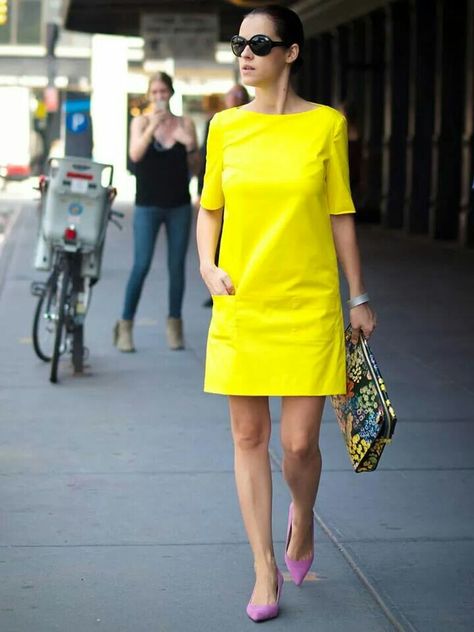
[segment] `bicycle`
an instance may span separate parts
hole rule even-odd
[[[57,384],[59,359],[66,353],[71,353],[74,374],[82,374],[88,351],[84,344],[84,323],[90,303],[92,287],[99,279],[106,231],[109,220],[120,228],[120,223],[115,219],[124,215],[110,208],[117,190],[111,186],[113,171],[112,165],[103,165],[79,158],[67,158],[51,161],[49,177],[40,177],[40,227],[34,267],[44,270],[52,270],[46,283],[32,282],[31,291],[38,299],[34,315],[32,336],[34,351],[41,360],[51,363],[50,381]],[[103,171],[110,169],[108,185],[102,185]]]

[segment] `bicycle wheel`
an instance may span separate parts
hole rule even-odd
[[[59,292],[59,300],[54,345],[51,361],[50,381],[53,383],[57,383],[57,374],[59,359],[61,352],[61,345],[63,337],[63,332],[65,335],[66,307],[68,293],[70,293],[70,275],[68,261],[64,256],[61,263],[62,271],[58,280]]]
[[[33,347],[36,354],[40,359],[46,362],[50,362],[53,352],[59,299],[58,294],[58,283],[57,285],[58,274],[57,270],[53,270],[46,283],[44,290],[39,297],[35,311],[33,320],[32,335]]]

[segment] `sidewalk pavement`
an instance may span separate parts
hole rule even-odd
[[[198,277],[194,244],[188,259],[188,282],[184,310],[187,350],[171,353],[165,344],[166,286],[164,235],[160,235],[154,266],[148,278],[137,318],[135,354],[119,354],[111,345],[111,327],[119,314],[131,258],[130,214],[122,234],[110,225],[103,270],[86,323],[86,343],[90,350],[89,366],[84,377],[73,377],[66,361],[60,368],[60,385],[48,382],[48,367],[34,356],[30,341],[34,300],[29,294],[30,280],[42,277],[31,268],[36,226],[34,211],[24,207],[0,260],[0,323],[1,518],[0,537],[0,631],[5,632],[188,632],[239,632],[255,628],[244,612],[253,584],[253,569],[234,489],[231,440],[225,399],[201,393],[206,330],[210,313],[200,306],[207,295]],[[353,474],[331,409],[326,407],[322,432],[323,474],[317,506],[316,559],[313,572],[299,590],[286,577],[279,619],[267,624],[275,632],[379,632],[392,630],[453,632],[473,630],[474,484],[473,288],[474,253],[366,227],[361,232],[367,283],[379,315],[379,327],[373,343],[399,417],[393,444],[386,449],[379,470],[371,474]],[[272,454],[274,473],[274,533],[278,561],[282,568],[288,494],[280,473],[278,400],[272,400],[274,415]]]

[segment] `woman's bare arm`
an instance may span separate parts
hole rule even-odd
[[[344,272],[349,288],[350,298],[353,298],[366,292],[362,274],[360,256],[357,240],[354,218],[352,214],[342,214],[340,215],[331,215],[331,221],[333,237],[338,258]],[[357,340],[360,329],[367,338],[373,332],[376,322],[376,317],[369,304],[365,303],[350,310],[350,318],[353,331],[353,339]]]
[[[180,142],[185,146],[187,153],[189,171],[193,175],[197,175],[200,167],[200,156],[198,148],[198,141],[195,126],[193,120],[189,117],[183,117],[182,121],[177,127],[174,133],[175,140]]]
[[[133,162],[139,162],[145,154],[149,145],[153,138],[154,133],[159,124],[162,117],[161,113],[159,113],[146,116],[142,115],[131,120],[130,129],[129,156]]]
[[[351,298],[366,292],[362,276],[360,257],[355,228],[354,218],[352,214],[343,214],[341,215],[331,215],[331,219],[332,229],[337,255],[342,267],[348,283]]]
[[[198,175],[200,168],[201,162],[201,158],[199,150],[196,129],[193,120],[188,117],[185,120],[185,128],[188,132],[190,136],[191,140],[189,148],[187,146],[188,156],[188,165],[190,172],[194,175]]]
[[[200,264],[200,272],[203,279],[208,288],[211,295],[217,295],[234,294],[234,287],[230,278],[226,272],[215,265],[215,255],[222,224],[223,213],[223,209],[209,211],[200,206],[197,221],[197,242]]]

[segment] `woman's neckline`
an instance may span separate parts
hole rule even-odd
[[[299,112],[286,113],[280,114],[276,114],[261,112],[256,111],[247,109],[243,109],[243,106],[238,106],[234,108],[238,111],[251,114],[260,116],[275,117],[290,117],[303,115],[311,113],[325,108],[325,105],[313,103],[314,107],[310,109]]]
[[[179,144],[180,144],[179,141],[175,141],[172,145],[168,146],[163,145],[162,143],[155,138],[154,138],[152,143],[151,144],[154,150],[158,152],[159,153],[163,153],[171,150]]]

